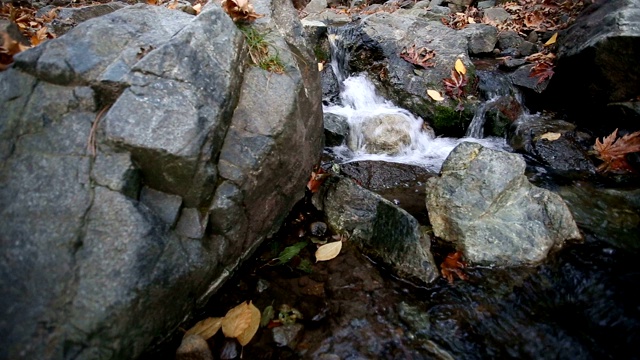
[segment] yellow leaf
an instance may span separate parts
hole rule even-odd
[[[466,69],[463,63],[460,59],[457,59],[455,63],[455,69],[458,73],[462,75],[466,74]]]
[[[202,8],[202,4],[197,4],[192,7],[196,13],[197,14],[199,14],[200,13]]]
[[[323,70],[324,66],[324,64],[320,62],[319,64],[318,62],[318,71],[322,72],[321,71]]]
[[[252,322],[252,311],[251,307],[255,307],[251,303],[243,302],[227,312],[227,313],[223,319],[221,325],[224,335],[229,338],[236,338],[246,331]]]
[[[557,32],[552,35],[552,36],[544,45],[544,46],[548,46],[554,44],[556,42],[558,33]]]
[[[243,346],[247,345],[251,340],[257,331],[259,327],[261,320],[261,311],[250,302],[249,301],[249,311],[251,315],[251,319],[249,324],[245,330],[237,337],[238,342]]]
[[[561,134],[559,133],[552,132],[548,132],[540,136],[540,139],[544,139],[549,141],[553,141],[558,140],[561,136]]]
[[[342,241],[331,242],[326,244],[319,247],[315,253],[316,261],[325,261],[330,260],[336,257],[340,253],[342,246]]]
[[[198,322],[190,329],[185,333],[183,339],[191,335],[197,335],[201,336],[205,340],[206,340],[215,335],[221,327],[223,318],[214,318],[210,317]]]
[[[433,100],[438,101],[443,101],[444,99],[440,93],[438,91],[429,89],[431,90],[427,90],[427,93]]]

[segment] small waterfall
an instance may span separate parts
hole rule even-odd
[[[349,55],[344,49],[341,29],[330,29],[329,36],[331,47],[331,66],[339,83],[342,105],[331,104],[323,107],[324,112],[346,117],[349,128],[348,143],[329,150],[340,160],[346,162],[362,160],[375,160],[404,163],[418,165],[433,171],[439,171],[442,164],[453,148],[463,141],[474,141],[491,148],[508,150],[504,139],[494,138],[465,138],[461,139],[436,137],[430,127],[419,117],[385,99],[377,94],[374,84],[367,78],[366,74],[351,74],[347,72]]]

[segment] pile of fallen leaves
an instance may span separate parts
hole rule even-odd
[[[228,311],[224,317],[210,317],[198,322],[190,329],[185,333],[183,339],[185,339],[190,336],[199,336],[206,340],[212,337],[221,329],[226,337],[237,339],[239,343],[243,346],[247,345],[251,340],[257,331],[261,321],[261,312],[250,301],[242,303]]]
[[[36,17],[36,9],[28,6],[15,6],[7,2],[0,7],[0,19],[4,19],[16,24],[21,36],[4,31],[0,32],[0,70],[6,69],[13,61],[13,56],[33,46],[36,46],[44,41],[55,37],[44,24],[51,22],[56,17],[57,9],[53,9],[46,14],[40,17]]]
[[[635,152],[640,152],[640,131],[628,134],[618,138],[618,129],[603,139],[602,143],[598,138],[594,145],[594,149],[598,158],[604,162],[596,170],[604,173],[609,172],[633,172],[634,170],[627,161],[626,155]]]
[[[432,60],[436,55],[435,51],[431,49],[424,47],[417,49],[415,43],[411,47],[407,48],[403,48],[399,56],[406,61],[424,68],[434,67],[436,62]]]

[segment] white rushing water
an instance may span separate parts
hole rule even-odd
[[[345,145],[332,148],[333,152],[339,160],[346,162],[365,160],[376,160],[411,164],[421,166],[433,171],[439,171],[443,162],[456,145],[464,141],[473,141],[493,149],[510,150],[504,139],[494,137],[481,139],[468,137],[459,139],[455,138],[434,137],[430,132],[423,129],[423,119],[414,116],[406,110],[398,107],[376,94],[374,85],[364,75],[350,76],[343,81],[341,96],[343,106],[333,105],[323,107],[324,112],[339,115],[346,117],[350,128],[349,146]],[[363,127],[367,121],[371,121],[380,115],[391,115],[404,118],[404,124],[408,123],[410,142],[393,155],[387,154],[374,154],[367,152],[367,148],[362,131]]]

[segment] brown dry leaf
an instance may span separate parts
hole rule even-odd
[[[444,98],[439,92],[435,90],[430,89],[426,91],[428,92],[427,93],[433,100],[438,101],[443,101],[444,99]]]
[[[159,3],[159,1],[157,0],[146,0],[146,3],[149,5],[158,5]]]
[[[608,136],[604,138],[602,142],[597,138],[594,147],[597,153],[597,157],[604,162],[596,169],[600,172],[617,171],[633,171],[634,169],[630,166],[626,160],[626,154],[640,151],[640,131],[625,135],[621,138],[617,138],[618,128]]]
[[[0,35],[3,39],[2,46],[0,46],[0,53],[4,53],[8,55],[12,56],[30,48],[29,46],[24,45],[13,39],[11,37],[7,32],[2,32]]]
[[[455,69],[458,73],[462,75],[466,74],[466,68],[462,61],[459,59],[457,59],[455,63]]]
[[[205,341],[215,335],[221,327],[223,318],[216,318],[210,317],[198,322],[184,334],[183,339],[191,335],[197,335],[201,336]]]
[[[249,326],[252,322],[252,318],[253,312],[251,308],[253,305],[249,302],[243,302],[227,312],[227,313],[223,319],[221,325],[224,335],[229,338],[236,338],[246,331]]]
[[[243,346],[247,345],[251,340],[254,336],[258,329],[261,321],[261,311],[250,302],[249,301],[249,307],[248,311],[250,312],[250,320],[249,324],[246,328],[237,338],[238,342]]]
[[[466,280],[467,278],[466,274],[461,270],[466,267],[466,263],[460,259],[462,258],[462,252],[455,252],[449,254],[445,259],[441,265],[441,273],[443,277],[447,279],[449,283],[453,283],[455,275],[462,280]]]
[[[245,21],[250,22],[255,20],[264,16],[260,14],[255,13],[253,6],[249,4],[248,0],[222,0],[221,5],[222,7],[232,19],[234,22],[239,21]]]
[[[316,171],[312,171],[310,179],[307,184],[307,188],[312,192],[310,193],[316,193],[320,188],[323,183],[330,175],[331,174],[326,173],[324,169],[320,167]]]
[[[342,241],[331,242],[326,244],[319,247],[315,253],[316,261],[327,261],[337,257],[341,250],[342,246]]]
[[[30,39],[33,46],[39,45],[39,44],[48,39],[48,31],[47,27],[43,27],[37,31],[35,35],[33,35]]]
[[[544,139],[549,141],[553,141],[558,140],[561,136],[561,134],[559,133],[552,132],[548,132],[543,134],[540,136],[540,139]]]
[[[427,68],[435,66],[435,62],[431,60],[436,56],[435,51],[424,47],[417,49],[415,44],[408,48],[404,48],[399,55],[402,59],[415,65],[421,66]]]

